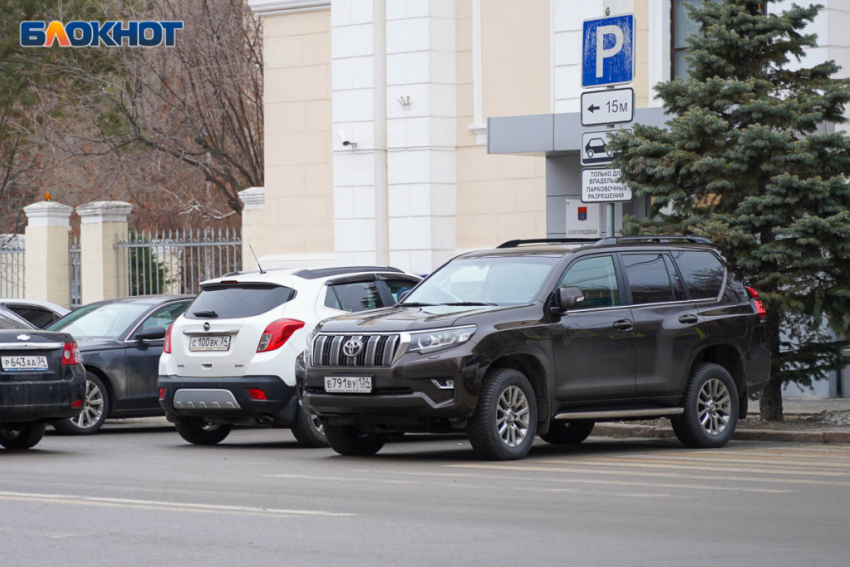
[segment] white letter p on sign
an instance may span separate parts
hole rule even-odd
[[[603,75],[603,65],[606,58],[612,57],[621,51],[623,44],[623,33],[620,26],[610,25],[600,26],[596,29],[596,77],[600,79]],[[615,35],[615,44],[609,49],[604,49],[604,41],[607,34]]]

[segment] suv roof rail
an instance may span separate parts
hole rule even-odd
[[[315,279],[340,275],[353,274],[364,272],[382,272],[405,273],[397,268],[386,266],[350,266],[348,267],[325,268],[315,269],[303,269],[292,273],[292,275],[305,279]]]
[[[506,248],[513,248],[528,244],[586,244],[598,242],[601,239],[591,238],[549,238],[545,239],[518,239],[505,242],[496,247],[499,249]]]
[[[596,245],[609,245],[635,243],[647,242],[658,243],[663,243],[681,241],[698,244],[708,244],[712,246],[713,242],[707,238],[703,237],[683,235],[642,235],[638,236],[633,236],[607,237],[599,240]]]

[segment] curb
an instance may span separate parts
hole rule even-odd
[[[785,442],[850,444],[850,431],[838,430],[803,431],[765,430],[755,429],[737,429],[733,435],[733,440]],[[674,434],[671,427],[643,425],[635,425],[615,423],[596,423],[591,435],[597,436],[664,439],[673,438]]]

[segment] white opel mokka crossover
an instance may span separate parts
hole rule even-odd
[[[193,444],[211,445],[224,441],[234,424],[261,424],[291,429],[300,445],[310,447],[328,446],[321,425],[302,411],[295,387],[295,359],[305,349],[308,337],[320,321],[343,314],[396,305],[399,295],[416,286],[422,278],[387,267],[348,267],[323,269],[277,270],[231,274],[201,284],[201,292],[187,310],[169,327],[159,364],[158,391],[159,402],[184,439]]]

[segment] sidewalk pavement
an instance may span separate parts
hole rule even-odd
[[[816,443],[831,443],[850,444],[850,429],[845,427],[835,427],[835,429],[764,429],[748,428],[737,427],[733,436],[733,440]],[[606,422],[596,424],[592,434],[596,436],[626,437],[633,438],[655,438],[662,439],[675,437],[672,428],[666,425],[655,425]],[[787,398],[782,401],[785,416],[813,416],[825,411],[850,412],[850,398],[833,399]],[[758,403],[751,401],[748,413],[748,419],[758,419],[759,411]]]

